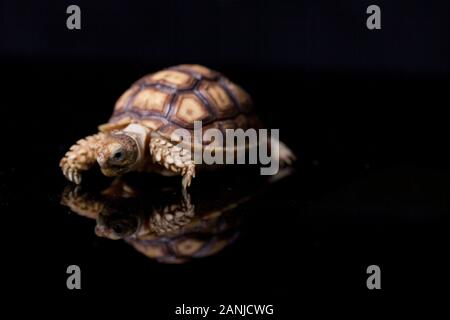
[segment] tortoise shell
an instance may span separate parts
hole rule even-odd
[[[199,65],[178,65],[143,77],[132,85],[118,100],[115,105],[114,112],[108,123],[100,126],[100,131],[106,132],[117,129],[121,129],[132,123],[139,123],[144,125],[166,138],[170,139],[173,132],[180,128],[193,131],[195,121],[202,121],[203,129],[210,128],[218,129],[223,132],[227,129],[235,129],[240,128],[245,129],[259,127],[259,122],[252,112],[252,102],[250,97],[242,88],[235,84],[219,73]]]

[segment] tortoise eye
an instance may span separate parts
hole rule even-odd
[[[124,230],[124,228],[123,227],[119,225],[116,225],[112,227],[113,231],[117,234],[121,234]]]
[[[119,151],[118,151],[114,153],[112,157],[114,160],[118,161],[122,160],[124,156],[123,152]]]

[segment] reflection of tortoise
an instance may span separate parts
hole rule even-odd
[[[146,190],[117,179],[106,189],[97,194],[82,191],[81,186],[68,187],[64,190],[61,201],[65,205],[78,214],[96,220],[95,232],[97,236],[113,239],[123,239],[130,244],[138,251],[149,257],[165,263],[182,263],[194,258],[198,258],[212,255],[220,251],[236,239],[238,232],[236,228],[239,224],[239,216],[233,212],[237,205],[248,198],[232,200],[232,204],[199,204],[195,211],[190,196],[185,192],[179,194],[172,189],[158,191],[154,190]]]
[[[138,251],[151,258],[164,263],[183,263],[193,258],[201,258],[210,256],[216,254],[235,241],[239,233],[237,227],[239,223],[239,216],[230,211],[221,211],[209,212],[196,219],[192,219],[189,223],[175,231],[159,235],[150,233],[145,236],[135,237],[131,237],[124,239]]]
[[[182,137],[175,133],[176,129],[185,129],[192,133],[195,121],[201,121],[203,129],[213,128],[223,132],[227,129],[246,129],[259,127],[259,120],[253,112],[249,95],[242,89],[220,74],[205,67],[197,65],[179,65],[144,77],[131,86],[117,101],[113,114],[109,122],[99,127],[100,132],[79,141],[73,145],[60,162],[64,175],[70,180],[78,184],[81,182],[81,174],[98,162],[103,173],[107,176],[116,176],[131,171],[143,171],[156,170],[162,173],[183,175],[182,183],[184,188],[190,185],[191,180],[195,175],[196,166],[191,155],[193,145],[181,147],[177,146]],[[292,152],[283,144],[277,141],[271,141],[279,146],[280,162],[289,164],[294,158]],[[210,144],[211,151],[229,152],[223,145]],[[206,146],[212,141],[206,141],[206,136],[202,143]]]

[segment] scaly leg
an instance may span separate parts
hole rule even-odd
[[[195,177],[195,165],[191,157],[190,151],[177,146],[164,139],[153,137],[150,142],[150,152],[154,162],[164,166],[168,170],[183,176],[182,183],[183,189],[186,189],[191,183],[192,178]]]
[[[283,167],[292,165],[296,158],[295,154],[286,146],[283,142],[279,141],[279,150],[280,162]]]
[[[78,214],[92,219],[96,219],[104,207],[104,203],[101,199],[82,191],[81,186],[70,185],[65,188],[62,194],[61,199],[61,204],[66,206],[70,208],[74,212]]]
[[[149,227],[151,232],[154,232],[160,235],[178,230],[192,221],[192,220],[195,215],[195,207],[191,202],[191,198],[187,191],[183,190],[182,195],[183,197],[181,203],[174,203],[167,205],[162,208],[154,208],[153,212],[149,219]]]
[[[81,173],[90,169],[96,162],[96,152],[99,143],[105,139],[106,135],[105,133],[97,133],[97,134],[89,136],[85,138],[78,141],[70,149],[60,161],[60,166],[62,170],[65,177],[69,180],[77,184],[81,184]]]

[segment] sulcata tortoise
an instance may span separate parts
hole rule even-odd
[[[116,102],[113,114],[108,123],[99,126],[99,133],[87,137],[78,141],[65,155],[60,162],[60,166],[66,178],[77,184],[81,183],[82,173],[98,163],[103,174],[107,176],[118,176],[131,171],[155,171],[162,174],[182,175],[182,185],[184,189],[189,186],[198,166],[194,160],[192,144],[188,145],[178,143],[181,139],[175,130],[183,129],[193,132],[196,121],[201,121],[202,129],[214,128],[224,133],[226,129],[260,129],[260,123],[252,108],[251,98],[244,90],[219,73],[199,65],[178,65],[143,77],[132,85]],[[279,149],[279,161],[282,165],[291,163],[296,157],[282,142],[272,140],[268,143],[276,143]],[[214,152],[236,152],[222,145],[210,144]],[[205,146],[211,142],[206,140],[201,142]]]

